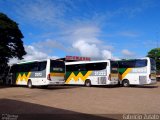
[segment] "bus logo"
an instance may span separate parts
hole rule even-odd
[[[87,77],[91,75],[92,71],[89,71],[84,75],[83,76],[81,72],[79,72],[77,76],[76,76],[73,71],[66,81],[67,85],[71,80],[72,79],[74,79],[74,81],[78,81],[79,78],[84,81],[88,78]]]
[[[27,76],[26,73],[23,73],[22,76],[20,72],[18,76],[17,78],[16,83],[16,84],[20,81],[26,81],[27,83],[29,76],[30,78],[31,72],[28,72]]]

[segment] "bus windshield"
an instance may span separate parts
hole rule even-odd
[[[65,70],[65,65],[63,61],[61,61],[51,60],[50,71],[51,72],[64,72]]]
[[[156,63],[154,59],[150,58],[151,68],[151,70],[156,70]]]

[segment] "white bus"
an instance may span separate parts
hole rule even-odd
[[[90,87],[88,86],[95,85],[113,85],[118,84],[118,63],[116,61],[106,60],[100,61],[87,61],[69,62],[65,63],[66,67],[66,73],[65,77],[66,79],[65,84],[76,85],[84,85]]]
[[[156,82],[156,64],[154,60],[148,57],[140,59],[136,59],[122,60],[118,61],[119,69],[118,68],[119,74],[119,83],[123,85],[125,87],[126,87],[130,85],[138,85],[151,84],[155,84]]]
[[[7,80],[6,80],[8,84],[15,85],[26,85],[30,88],[32,88],[34,86],[42,86],[46,87],[50,85],[63,85],[65,82],[64,78],[65,70],[65,65],[63,61],[48,59],[46,60],[39,60],[24,62],[19,63],[11,65],[10,68],[8,75]]]

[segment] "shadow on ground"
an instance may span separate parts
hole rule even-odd
[[[51,90],[65,89],[71,89],[78,88],[81,86],[48,86],[47,88],[38,86],[36,87],[35,85],[32,89],[38,89]],[[28,86],[16,85],[0,85],[0,89],[11,88],[15,88],[13,87],[18,88],[26,88],[31,89],[27,87]]]
[[[105,85],[103,86],[94,86],[92,87],[101,88],[114,88],[112,89],[117,88],[121,87],[122,86],[116,85]]]
[[[0,89],[9,88],[12,86],[4,85],[0,84]]]
[[[30,103],[15,100],[7,99],[0,99],[0,115],[1,119],[7,119],[7,117],[12,117],[9,119],[13,118],[18,117],[18,120],[104,120],[109,119],[114,120],[116,119],[110,118],[106,117],[108,116],[102,117],[102,116],[86,114],[75,112],[73,111],[56,108],[46,106]]]
[[[152,89],[160,87],[157,85],[147,85],[137,86],[133,86],[133,85],[129,87],[134,88],[141,88]]]
[[[52,90],[53,88],[53,90],[64,89],[70,89],[79,88],[81,86],[67,86],[63,85],[61,86],[48,86],[47,88],[39,87],[34,87],[36,88],[48,90]]]
[[[119,88],[146,88],[151,89],[160,87],[160,86],[156,85],[131,85],[128,87],[124,87],[117,85],[110,85],[106,86],[95,86],[93,87],[100,88],[114,88],[112,89]]]

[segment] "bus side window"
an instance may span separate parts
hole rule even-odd
[[[73,65],[73,71],[80,71],[79,65],[75,65],[74,67]]]
[[[108,62],[101,62],[99,63],[90,63],[86,64],[86,69],[89,70],[101,70],[106,69],[107,63]]]
[[[71,69],[71,65],[66,65],[66,71],[73,71]]]
[[[45,61],[43,62],[39,62],[38,67],[38,71],[42,71],[46,69],[46,66],[47,62]]]
[[[28,72],[29,67],[28,66],[27,64],[21,64],[23,65],[18,65],[18,72]]]
[[[80,66],[79,64],[79,71],[86,71],[85,64],[81,64]]]
[[[31,65],[30,68],[31,66],[31,71],[38,71],[38,63],[33,63],[29,65]]]

